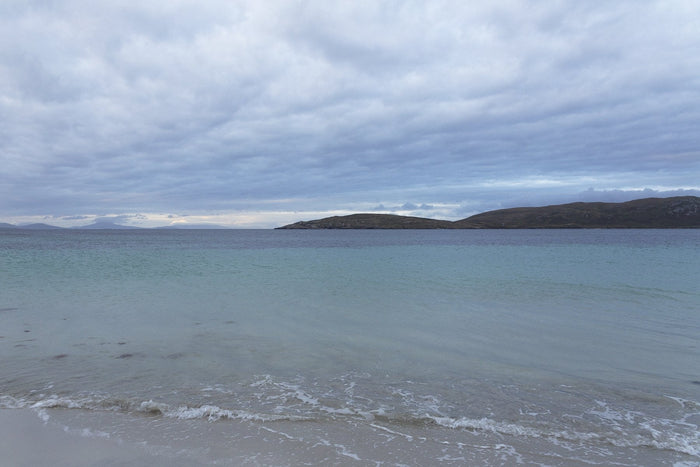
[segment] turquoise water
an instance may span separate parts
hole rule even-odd
[[[415,231],[0,231],[0,407],[28,407],[70,425],[91,424],[101,433],[182,452],[174,434],[187,433],[186,453],[198,463],[385,465],[513,465],[699,465],[700,454],[700,230]],[[286,461],[277,461],[269,445],[241,448],[243,438],[270,436]],[[118,413],[118,422],[104,415]],[[157,422],[158,430],[143,427]]]

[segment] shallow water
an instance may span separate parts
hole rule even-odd
[[[698,465],[700,456],[700,230],[404,231],[21,231],[0,231],[0,407],[32,407],[39,415],[69,428],[85,428],[162,450],[184,453],[198,463],[409,465],[441,464],[534,465]]]

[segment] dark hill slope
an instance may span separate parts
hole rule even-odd
[[[454,222],[432,219],[384,214],[355,214],[347,216],[337,216],[311,221],[302,221],[279,228],[282,229],[486,229],[583,228],[700,228],[700,198],[691,196],[667,198],[648,198],[621,203],[583,202],[541,207],[531,207],[504,209],[487,212]]]
[[[700,227],[700,197],[675,197],[673,198],[649,198],[620,203],[604,203],[600,202],[586,203],[582,202],[541,207],[502,209],[475,215],[455,222],[457,228],[671,228]]]
[[[302,221],[282,227],[280,229],[439,229],[454,228],[454,223],[449,221],[423,218],[384,214],[353,214],[346,216],[335,216],[318,220],[306,221]]]

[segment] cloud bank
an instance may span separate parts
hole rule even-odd
[[[78,1],[33,2],[8,0],[0,8],[0,220],[46,216],[77,223],[80,217],[123,216],[132,223],[167,222],[168,216],[224,219],[231,226],[270,226],[320,213],[367,211],[384,204],[391,211],[450,218],[494,208],[587,197],[608,200],[700,189],[700,54],[700,3],[689,1],[553,2],[501,1],[471,4],[455,1],[362,1],[168,2]]]

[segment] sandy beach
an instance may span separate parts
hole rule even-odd
[[[9,467],[69,467],[142,466],[147,465],[155,467],[170,465],[180,466],[191,465],[191,460],[185,463],[169,457],[162,457],[149,451],[143,446],[110,437],[87,430],[69,430],[59,423],[51,420],[42,420],[39,413],[29,409],[0,409],[0,451],[2,455],[2,465]]]
[[[344,426],[332,434],[333,425],[317,424],[274,424],[270,427],[260,424],[234,420],[218,422],[205,419],[185,420],[171,420],[159,416],[139,415],[116,412],[58,408],[44,409],[19,408],[15,409],[0,409],[0,450],[2,467],[134,467],[138,466],[161,467],[193,467],[211,465],[291,466],[296,465],[363,465],[367,464],[341,444],[328,442],[321,446],[313,446],[313,430],[319,430],[333,437],[361,444],[353,447],[364,449],[363,455],[368,455],[373,449],[371,444],[356,438],[356,427]]]

